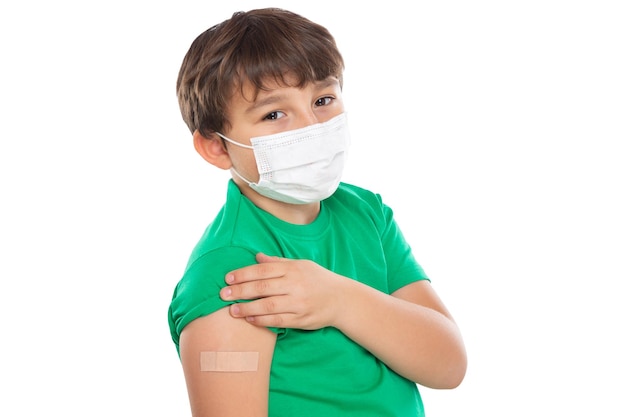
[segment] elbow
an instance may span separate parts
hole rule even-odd
[[[463,381],[465,377],[466,373],[467,366],[466,362],[461,365],[457,366],[448,376],[442,389],[454,389],[458,387]]]
[[[467,369],[467,355],[465,349],[461,348],[457,353],[450,358],[441,374],[442,378],[439,382],[438,386],[432,388],[445,389],[453,389],[458,387],[463,381],[465,377]]]
[[[453,389],[458,387],[463,381],[465,377],[468,363],[467,352],[461,335],[457,333],[457,336],[448,345],[449,349],[446,355],[442,358],[444,366],[440,375],[442,376],[440,389]]]
[[[462,383],[465,377],[467,368],[467,353],[462,345],[454,352],[450,352],[444,357],[440,357],[438,363],[440,364],[430,372],[430,377],[426,378],[422,377],[415,381],[419,384],[432,389],[455,389]]]

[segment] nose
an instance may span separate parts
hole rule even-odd
[[[319,123],[320,121],[317,116],[313,111],[309,110],[310,111],[305,111],[299,119],[298,126],[295,128],[300,128],[309,126],[313,124]]]

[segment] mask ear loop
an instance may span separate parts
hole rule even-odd
[[[241,144],[225,136],[218,132],[215,132],[217,135],[228,142],[241,147],[248,149],[253,149],[253,146],[252,146]],[[243,177],[234,167],[235,166],[231,166],[230,170],[234,173],[249,186],[253,183],[252,182]]]
[[[218,136],[232,144],[245,148],[249,149],[253,149],[253,146],[247,145],[242,144],[230,139],[224,135],[218,132],[215,132]]]
[[[240,174],[239,173],[233,166],[231,166],[230,170],[234,173],[249,186],[251,186],[253,183],[250,181],[249,181]]]

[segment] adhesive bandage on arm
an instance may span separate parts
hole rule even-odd
[[[201,352],[200,357],[200,370],[203,372],[253,372],[258,370],[259,352],[218,352],[210,351],[208,352]]]

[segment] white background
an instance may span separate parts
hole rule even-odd
[[[472,1],[406,2],[274,1],[183,1],[5,2],[0,8],[0,215],[1,416],[189,416],[183,376],[167,325],[166,307],[193,245],[223,201],[227,174],[208,165],[195,153],[177,107],[174,82],[183,56],[196,35],[237,11],[269,5],[287,7],[330,28],[347,63],[344,89],[354,141],[345,179],[376,191],[391,205],[416,254],[463,330],[470,359],[465,382],[454,391],[422,390],[428,416],[624,416],[625,253],[626,17],[618,1]]]

